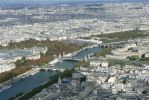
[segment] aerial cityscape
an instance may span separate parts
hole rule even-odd
[[[50,0],[52,1],[44,0],[5,0],[0,2],[0,100],[149,100],[149,0],[73,0]]]

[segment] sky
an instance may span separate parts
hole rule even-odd
[[[67,2],[73,2],[86,1],[91,1],[89,2],[94,1],[129,1],[127,2],[132,1],[149,1],[149,0],[0,0],[0,4],[15,4],[19,3],[23,4],[32,3],[38,3],[36,4],[40,3],[38,4],[43,3],[48,3],[46,2],[50,3],[54,3]]]

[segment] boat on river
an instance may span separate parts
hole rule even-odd
[[[7,85],[0,87],[0,92],[2,92],[12,87],[12,84],[8,85]]]

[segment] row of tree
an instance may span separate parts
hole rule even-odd
[[[144,31],[136,30],[132,30],[134,31],[129,31],[119,32],[107,34],[103,34],[92,36],[93,37],[100,37],[103,41],[108,42],[116,41],[120,41],[132,39],[140,38],[144,38],[148,36],[149,34],[149,33],[147,33]],[[145,33],[147,34],[144,34]]]
[[[10,79],[12,79],[12,78],[17,76],[28,71],[32,69],[31,67],[18,67],[10,71],[6,72],[0,73],[0,83],[2,83]]]
[[[76,63],[74,67],[76,68],[85,67],[89,67],[90,65],[90,61],[88,61],[82,60],[84,61],[80,61]]]
[[[103,49],[99,51],[96,53],[95,54],[96,57],[99,57],[102,56],[104,57],[108,54],[112,52],[110,51],[114,49],[112,48],[103,48]]]

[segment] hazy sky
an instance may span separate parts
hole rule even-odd
[[[70,2],[83,1],[149,1],[149,0],[0,0],[1,5],[3,3],[7,3],[5,4],[10,3],[45,3],[43,2],[47,3],[46,2],[52,3],[59,2]]]

